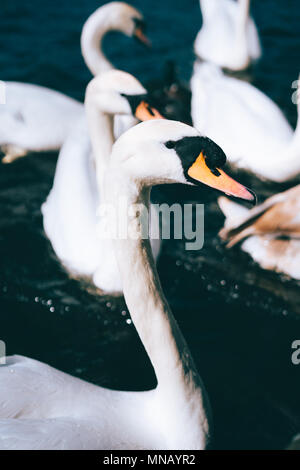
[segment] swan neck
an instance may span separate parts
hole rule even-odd
[[[116,255],[122,279],[124,296],[133,322],[153,366],[156,376],[160,395],[165,397],[166,401],[164,405],[178,420],[182,419],[181,426],[189,426],[191,418],[196,421],[195,427],[203,432],[203,427],[207,429],[207,420],[205,410],[207,404],[203,385],[195,366],[190,352],[163,293],[153,257],[149,240],[142,235],[140,218],[136,214],[136,207],[140,211],[145,210],[149,211],[150,189],[132,181],[126,180],[126,175],[120,176],[120,170],[116,170],[105,180],[105,192],[108,199],[117,210],[116,205],[122,199],[122,204],[126,202],[127,208],[131,208],[126,214],[128,231],[135,236],[114,239]],[[181,417],[181,409],[185,410]]]
[[[113,125],[114,127],[113,116],[103,112],[98,108],[96,104],[93,104],[92,99],[85,101],[86,113],[88,125],[96,171],[96,175],[99,191],[102,192],[103,182],[103,176],[110,160],[110,157],[114,140]]]
[[[217,7],[217,4],[216,0],[200,0],[200,6],[203,22],[204,22],[208,20],[212,17],[212,15]]]
[[[118,29],[109,19],[108,10],[99,8],[88,19],[84,25],[81,36],[81,49],[83,58],[88,68],[93,75],[96,76],[101,73],[108,71],[114,68],[114,67],[105,56],[102,50],[102,41],[105,34],[112,30]]]
[[[234,54],[235,60],[232,65],[232,68],[238,70],[246,68],[249,64],[250,61],[248,39],[249,10],[250,4],[250,0],[238,0],[238,4],[237,6],[238,10],[238,14],[236,18],[235,31],[235,52]]]

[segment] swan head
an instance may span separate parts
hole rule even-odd
[[[87,107],[91,103],[99,109],[103,113],[111,115],[121,114],[128,115],[133,115],[138,119],[142,121],[150,119],[157,119],[162,117],[157,110],[149,104],[152,99],[147,95],[147,91],[136,78],[129,73],[117,70],[111,70],[101,74],[93,79],[89,84],[86,91],[85,103]]]
[[[107,26],[107,30],[114,30],[119,31],[129,37],[133,37],[149,47],[150,43],[145,34],[146,24],[143,15],[135,8],[124,2],[111,2],[104,5],[97,10],[94,14],[96,16],[100,13],[103,18],[105,18],[105,23]]]
[[[124,133],[114,145],[111,157],[111,165],[122,174],[144,186],[150,186],[167,183],[180,183],[192,185],[205,185],[218,190],[228,195],[243,199],[255,203],[256,199],[254,193],[227,175],[222,169],[226,162],[226,157],[223,151],[217,144],[207,137],[200,134],[195,128],[179,122],[160,119],[141,123]]]

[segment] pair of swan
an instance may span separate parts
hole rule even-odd
[[[249,17],[249,0],[200,0],[203,17],[203,26],[198,35],[195,45],[196,52],[205,62],[196,60],[191,81],[192,99],[192,120],[195,127],[215,140],[224,150],[231,165],[250,172],[261,178],[279,182],[283,182],[297,177],[300,171],[300,127],[299,120],[295,132],[278,106],[267,96],[251,84],[225,74],[221,68],[237,71],[247,67],[252,60],[259,58],[260,50],[258,37],[254,22]]]
[[[7,153],[4,161],[9,162],[29,151],[54,150],[61,147],[52,190],[42,208],[44,229],[58,257],[72,275],[91,277],[95,285],[105,292],[118,293],[122,291],[121,281],[110,240],[100,240],[99,233],[104,231],[97,209],[101,192],[101,178],[110,154],[115,135],[120,135],[124,129],[136,123],[138,118],[142,120],[161,116],[155,111],[149,111],[144,103],[146,91],[139,82],[128,74],[112,71],[113,67],[103,54],[101,44],[104,35],[111,30],[118,30],[129,36],[134,36],[144,42],[148,42],[143,32],[143,17],[136,9],[125,3],[119,2],[111,2],[97,9],[86,22],[83,28],[81,38],[81,48],[84,59],[91,72],[100,78],[89,86],[87,96],[87,112],[96,131],[94,150],[97,156],[96,162],[92,158],[85,114],[83,105],[51,90],[42,89],[33,85],[19,84],[11,84],[7,86],[7,103],[0,117],[5,122],[0,131],[0,140],[7,144],[4,149]],[[160,246],[157,214],[152,211],[153,249],[156,258]],[[115,114],[118,119],[112,120]],[[97,113],[97,105],[101,112]]]
[[[164,120],[151,120],[137,125],[122,135],[115,144],[103,177],[104,201],[117,210],[119,201],[124,197],[127,205],[125,212],[132,237],[114,239],[114,248],[123,283],[124,296],[134,324],[155,370],[158,385],[154,390],[143,392],[127,392],[107,390],[70,376],[32,359],[14,356],[7,359],[7,364],[0,367],[0,449],[202,449],[206,447],[210,434],[210,414],[208,401],[203,385],[188,348],[163,294],[148,239],[144,238],[140,227],[141,221],[137,210],[129,212],[128,208],[138,205],[148,207],[151,185],[172,183],[195,184],[204,183],[232,195],[251,201],[255,198],[252,193],[226,175],[218,166],[223,165],[226,158],[220,148],[193,128],[182,123]],[[92,131],[91,140],[95,137]]]
[[[109,162],[114,139],[114,116],[134,116],[142,120],[161,118],[160,114],[146,103],[147,98],[145,88],[129,73],[112,70],[101,74],[90,82],[87,88],[85,101],[86,111],[86,118],[78,120],[65,142],[59,154],[53,186],[42,208],[44,229],[56,254],[71,275],[79,277],[88,277],[99,288],[107,293],[122,293],[122,284],[111,241],[103,236],[106,230],[106,223],[100,212],[103,195],[103,175]],[[159,222],[157,213],[151,205],[151,243],[155,260],[160,250]],[[92,150],[90,143],[91,136]]]
[[[0,149],[5,155],[3,161],[8,163],[21,156],[25,155],[29,152],[38,152],[60,149],[70,132],[74,127],[76,120],[84,115],[84,109],[83,104],[63,94],[44,87],[30,84],[13,82],[5,82],[6,105],[0,106]],[[143,32],[144,19],[139,11],[124,2],[111,2],[97,9],[86,22],[83,28],[81,38],[81,46],[83,57],[87,66],[94,76],[113,68],[112,64],[107,60],[100,47],[104,35],[111,30],[117,30],[128,36],[135,37],[144,43],[148,41]],[[123,125],[119,123],[116,133],[120,135]]]
[[[299,117],[296,130],[294,131],[277,105],[266,95],[249,83],[225,75],[222,70],[212,64],[204,63],[197,63],[191,83],[192,93],[192,115],[194,126],[217,142],[225,151],[230,164],[240,169],[245,169],[261,178],[279,182],[283,182],[297,177],[300,172],[300,128]]]
[[[246,69],[253,62],[260,58],[261,54],[261,48],[256,26],[253,20],[249,15],[250,0],[200,0],[203,23],[194,43],[194,49],[198,58],[205,61],[213,63],[229,71],[236,72]]]
[[[226,218],[225,226],[220,233],[221,238],[227,241],[229,248],[241,242],[241,249],[248,253],[262,268],[284,273],[296,279],[300,280],[300,184],[291,189],[273,196],[268,199],[263,203],[253,209],[249,210],[234,202],[223,197],[219,199],[219,205]]]

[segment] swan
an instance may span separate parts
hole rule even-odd
[[[0,105],[0,149],[4,154],[3,163],[9,163],[30,152],[54,151],[60,149],[67,136],[75,124],[76,119],[85,114],[83,104],[59,92],[40,86],[31,84],[14,82],[5,82],[5,104]],[[114,67],[107,59],[100,48],[104,35],[111,30],[122,31],[125,35],[134,37],[147,45],[148,41],[143,32],[144,22],[142,15],[134,8],[124,2],[111,2],[97,9],[88,19],[83,27],[81,38],[81,48],[84,60],[91,73],[97,75]],[[131,124],[118,123],[116,129],[117,136],[121,133],[123,129]]]
[[[113,129],[114,115],[134,115],[143,120],[161,117],[159,113],[146,105],[146,89],[131,75],[123,71],[112,70],[101,74],[90,82],[87,88],[85,103],[87,116],[77,122],[60,151],[52,188],[42,208],[44,230],[57,256],[70,274],[76,277],[88,277],[102,291],[109,293],[122,293],[122,285],[111,242],[101,235],[106,232],[98,207],[102,197],[102,178],[109,160],[114,140]],[[160,246],[158,214],[152,209],[152,246],[155,258],[158,256]],[[93,148],[91,153],[90,140]]]
[[[191,80],[192,94],[192,116],[194,126],[210,137],[223,148],[231,165],[248,171],[263,179],[282,182],[295,178],[300,173],[300,129],[299,118],[295,132],[291,127],[281,110],[270,98],[252,85],[232,77],[228,77],[217,67],[211,64],[196,64],[197,72]],[[299,113],[299,102],[298,104],[298,117]]]
[[[250,0],[200,0],[200,5],[203,21],[202,27],[197,36],[194,45],[195,55],[202,60],[211,62],[221,67],[234,72],[244,70],[254,61],[260,58],[261,54],[261,48],[257,29],[253,19],[249,16]]]
[[[35,360],[18,356],[7,358],[7,364],[0,367],[0,449],[202,449],[206,447],[210,437],[210,414],[208,401],[205,390],[185,341],[165,299],[157,273],[149,241],[140,230],[140,217],[137,210],[129,210],[138,204],[148,208],[151,185],[165,183],[206,184],[247,200],[253,200],[253,194],[225,174],[218,166],[224,164],[225,156],[220,148],[193,128],[183,123],[164,120],[152,120],[137,125],[122,135],[114,145],[103,181],[105,202],[113,208],[107,218],[116,210],[122,197],[126,200],[125,215],[132,236],[114,238],[114,248],[122,278],[125,298],[133,322],[154,368],[158,384],[152,391],[136,392],[113,391],[96,386],[66,374]]]
[[[241,249],[249,254],[262,268],[284,273],[295,279],[300,280],[300,184],[286,191],[275,195],[274,195],[255,208],[250,210],[223,197],[219,199],[219,205],[226,218],[225,227],[221,230],[220,235],[222,239],[227,241],[229,249],[238,243],[241,243]]]

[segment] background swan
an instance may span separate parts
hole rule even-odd
[[[131,74],[113,70],[100,75],[89,84],[86,94],[87,125],[85,118],[77,122],[60,152],[57,164],[53,186],[47,199],[42,208],[44,229],[56,254],[70,273],[75,276],[86,276],[92,279],[95,285],[106,292],[122,292],[122,285],[112,246],[112,242],[102,236],[107,230],[100,213],[100,204],[102,200],[102,179],[109,160],[114,140],[113,129],[114,115],[136,115],[141,119],[152,119],[161,116],[151,109],[150,113],[144,100],[147,99],[145,89]],[[158,214],[153,210],[152,219],[152,246],[155,258],[158,256],[160,246]],[[91,151],[90,138],[92,143],[93,152]]]
[[[254,209],[250,210],[238,204],[223,197],[219,199],[219,205],[226,218],[224,229],[220,233],[221,238],[228,242],[228,248],[241,242],[241,249],[249,254],[262,268],[284,273],[296,279],[300,279],[300,185],[282,193],[276,194]]]
[[[248,67],[251,62],[261,57],[261,50],[259,38],[256,26],[253,20],[249,15],[250,0],[200,0],[203,23],[194,43],[194,49],[197,56],[201,59],[215,64],[221,67],[234,71],[239,71]]]
[[[11,82],[6,82],[6,104],[0,106],[0,149],[5,155],[3,161],[8,163],[21,156],[25,155],[29,152],[37,152],[51,150],[58,150],[62,145],[70,131],[73,127],[77,118],[81,118],[84,114],[83,104],[63,94],[41,86],[23,83]],[[83,28],[81,39],[81,46],[83,57],[92,74],[98,74],[114,67],[107,59],[100,48],[101,42],[105,34],[112,30],[118,30],[129,36],[133,36],[143,42],[147,41],[143,33],[143,17],[136,9],[123,2],[111,2],[97,9],[86,22]],[[120,124],[116,131],[118,136],[125,127],[130,125],[132,122]]]
[[[7,449],[204,449],[209,441],[209,407],[204,387],[184,339],[164,297],[158,277],[149,241],[143,238],[140,228],[140,217],[136,211],[128,218],[128,223],[138,236],[114,240],[115,251],[123,281],[125,299],[135,326],[154,368],[157,379],[157,388],[146,392],[124,392],[107,390],[79,380],[32,359],[17,357],[9,358],[7,365],[0,368],[0,448]],[[216,176],[217,164],[224,164],[224,154],[220,148],[189,126],[173,121],[157,120],[135,126],[122,136],[115,145],[105,176],[105,200],[116,208],[121,198],[125,197],[129,208],[138,203],[148,206],[151,185],[155,184],[179,182],[188,184],[203,182],[236,196],[253,201],[253,195],[223,172]]]
[[[251,84],[227,76],[217,67],[211,64],[197,64],[197,72],[193,77],[191,82],[192,92],[192,114],[194,126],[217,142],[225,151],[230,164],[254,173],[259,177],[279,182],[285,181],[297,176],[300,171],[300,133],[299,120],[294,132],[281,110],[271,99]]]

